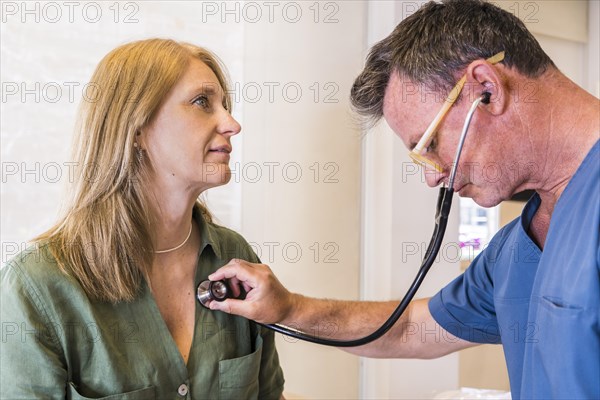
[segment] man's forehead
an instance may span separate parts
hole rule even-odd
[[[399,75],[399,74],[394,72],[390,76],[385,90],[383,107],[384,115],[386,112],[394,112],[395,107],[394,106],[397,102],[397,98],[399,94],[399,90],[402,85],[402,80]]]
[[[402,116],[398,114],[402,113],[401,94],[399,91],[402,85],[401,80],[397,73],[392,73],[389,80],[385,91],[383,103],[383,117],[394,131],[398,132],[395,125]]]
[[[425,88],[421,85],[413,82],[396,72],[391,75],[385,92],[383,106],[383,117],[391,128],[404,142],[407,147],[413,148],[426,128],[429,119],[434,117],[429,115],[435,109],[436,99],[432,96],[428,96]]]
[[[446,96],[438,90],[423,83],[414,82],[398,72],[394,72],[390,76],[386,89],[384,97],[384,109],[386,106],[399,105],[418,108],[423,107],[435,107],[436,104],[440,106],[445,102]]]

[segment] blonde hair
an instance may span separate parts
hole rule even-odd
[[[93,88],[92,93],[88,91],[81,104],[73,151],[77,173],[64,216],[50,229],[32,240],[39,244],[46,243],[62,271],[76,278],[90,298],[112,302],[129,301],[135,298],[153,260],[152,217],[149,210],[150,200],[144,188],[150,166],[147,157],[137,157],[134,145],[137,133],[151,121],[167,94],[183,74],[192,58],[200,59],[214,72],[225,93],[229,93],[225,71],[217,57],[205,49],[190,44],[161,39],[151,39],[128,43],[113,50],[100,61],[87,88]],[[211,215],[199,199],[195,205],[206,221],[211,221]],[[225,101],[227,109],[231,109],[231,100],[227,94]]]

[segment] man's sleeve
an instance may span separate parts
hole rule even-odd
[[[497,344],[501,342],[493,299],[493,283],[491,265],[486,258],[486,250],[476,258],[465,272],[445,287],[432,298],[429,303],[429,309],[434,319],[447,331],[455,336],[468,341],[478,343],[490,343]]]

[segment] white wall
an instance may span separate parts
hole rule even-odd
[[[591,93],[597,97],[600,97],[600,1],[589,0],[588,3],[588,40],[586,52],[587,72],[586,89]]]
[[[362,68],[365,22],[363,1],[315,3],[321,8],[320,21],[315,24],[313,12],[306,7],[315,6],[314,2],[301,2],[305,13],[311,17],[297,23],[245,24],[245,82],[278,82],[283,87],[293,81],[303,90],[303,96],[296,102],[282,99],[272,102],[265,101],[245,105],[244,162],[273,166],[275,173],[272,181],[263,179],[256,183],[244,180],[242,196],[242,232],[262,249],[262,261],[271,265],[279,279],[290,289],[310,296],[357,300],[359,283],[360,193],[360,134],[349,118],[348,94],[354,78]],[[286,387],[289,392],[307,398],[356,398],[358,394],[358,358],[335,349],[279,338],[277,343],[286,376]],[[329,321],[323,321],[313,332],[323,332]],[[328,24],[322,20],[328,15],[331,20]],[[271,258],[268,248],[275,249]],[[320,91],[315,98],[317,85]]]

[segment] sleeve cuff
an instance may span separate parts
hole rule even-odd
[[[443,299],[443,289],[430,299],[428,305],[430,313],[436,322],[445,330],[451,334],[461,339],[474,343],[497,344],[501,343],[501,338],[497,330],[493,327],[480,327],[467,325],[455,318],[445,305]]]

